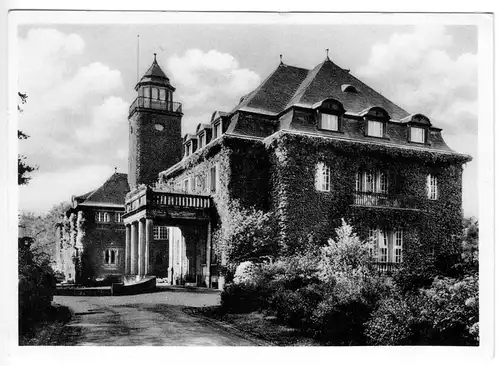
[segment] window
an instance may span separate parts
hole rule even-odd
[[[116,249],[106,249],[104,253],[104,264],[110,266],[117,265],[118,263],[118,250]]]
[[[169,231],[167,226],[153,226],[153,239],[156,240],[168,240]]]
[[[321,162],[317,164],[316,169],[316,174],[315,185],[317,190],[320,191],[330,191],[330,167],[328,167],[325,163]]]
[[[429,174],[427,177],[427,195],[428,199],[435,200],[437,200],[438,195],[437,178],[436,176]]]
[[[150,98],[151,96],[151,89],[148,87],[144,87],[144,97],[146,98]]]
[[[189,144],[185,144],[185,156],[189,156],[190,154],[190,148]]]
[[[151,91],[152,89],[151,98],[154,99],[158,99],[159,97],[159,93],[157,88],[152,88]]]
[[[205,137],[205,133],[201,133],[199,136],[198,140],[198,144],[199,148],[200,148],[204,147]]]
[[[189,179],[185,179],[183,184],[184,192],[188,192],[189,188]]]
[[[424,143],[425,141],[425,130],[422,128],[415,127],[411,127],[410,132],[410,140],[411,142]]]
[[[215,165],[210,168],[210,191],[213,192],[217,192],[219,188],[219,169],[217,165]]]
[[[388,194],[388,180],[387,175],[385,172],[377,170],[364,170],[362,171],[358,171],[356,175],[356,192],[364,192],[383,193]]]
[[[196,187],[195,182],[195,177],[193,176],[192,175],[189,179],[189,188],[191,192],[195,191]]]
[[[160,89],[159,92],[160,100],[166,100],[166,90],[164,89]]]
[[[108,212],[106,212],[98,211],[97,213],[96,211],[95,218],[96,222],[105,223],[111,222],[110,221],[110,217]]]
[[[119,212],[116,212],[115,215],[115,222],[122,223],[123,221],[123,216],[122,218],[123,213]]]
[[[399,228],[392,230],[375,228],[369,229],[368,236],[366,242],[370,256],[373,262],[380,263],[402,263],[403,259],[403,230]],[[384,269],[388,267],[380,267]]]
[[[213,137],[214,139],[220,137],[222,134],[222,129],[221,122],[218,122],[214,124],[213,131]]]
[[[337,115],[336,115],[321,113],[320,116],[321,116],[320,127],[322,129],[336,131],[338,131],[338,125],[339,119]]]
[[[198,176],[199,187],[202,193],[204,193],[206,190],[206,174],[202,174]]]
[[[368,121],[368,135],[370,136],[379,137],[383,137],[383,122],[373,121]]]
[[[393,250],[394,250],[393,254],[394,262],[396,263],[400,263],[402,262],[402,258],[403,238],[403,234],[402,230],[398,229],[399,230],[394,231],[394,243]]]

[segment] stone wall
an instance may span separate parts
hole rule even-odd
[[[183,149],[181,133],[181,122],[182,114],[174,113],[167,113],[163,114],[157,111],[150,112],[143,110],[139,110],[129,119],[129,166],[128,177],[130,190],[140,184],[150,184],[156,182],[158,177],[158,173],[177,163],[181,158],[183,153]],[[155,128],[156,123],[164,126],[161,132]]]

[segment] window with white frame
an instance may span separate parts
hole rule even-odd
[[[336,115],[328,114],[324,113],[320,113],[320,128],[323,129],[327,130],[338,131],[339,127],[339,117]]]
[[[396,263],[401,263],[402,261],[403,240],[403,233],[401,229],[398,229],[394,231],[394,235],[393,256],[393,261]]]
[[[403,259],[403,231],[400,227],[393,230],[376,228],[370,228],[366,242],[371,259],[373,262],[382,263],[402,263]]]
[[[110,266],[116,266],[118,263],[118,249],[106,249],[104,252],[104,264]]]
[[[369,136],[378,137],[383,137],[383,122],[375,121],[369,121],[367,122],[368,126],[368,134]]]
[[[410,130],[410,140],[411,142],[424,143],[425,141],[425,132],[424,128],[415,127],[411,127]]]
[[[357,172],[356,177],[356,191],[359,192],[388,193],[388,180],[387,175],[385,172],[378,170],[362,170]]]
[[[435,175],[429,174],[427,177],[427,195],[428,199],[435,200],[437,200],[438,196],[438,185],[437,178]]]
[[[330,191],[330,167],[328,166],[323,162],[319,162],[316,166],[316,173],[315,182],[316,190],[321,191],[326,191],[324,192]]]
[[[153,226],[153,239],[156,240],[167,240],[168,238],[169,233],[168,228],[167,226],[155,226],[157,225]]]
[[[116,212],[114,216],[114,218],[115,222],[120,223],[124,222],[123,221],[123,216],[122,218],[123,213],[119,212]]]
[[[95,218],[96,222],[102,223],[106,223],[110,222],[110,216],[108,212],[100,211],[99,211],[95,213]]]

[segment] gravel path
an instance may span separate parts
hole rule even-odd
[[[61,296],[54,296],[54,303],[69,307],[75,314],[72,320],[64,326],[60,334],[53,338],[56,345],[131,346],[137,345],[148,346],[250,346],[264,345],[266,344],[226,325],[203,318],[190,315],[182,310],[186,307],[198,307],[219,305],[220,293],[216,291],[208,291],[197,292],[176,290],[129,296],[112,297],[108,296],[99,297]]]

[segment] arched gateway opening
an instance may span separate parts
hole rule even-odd
[[[155,275],[159,277],[167,277],[169,283],[175,285],[187,285],[213,287],[217,287],[217,279],[214,275],[212,246],[211,239],[211,198],[207,195],[194,195],[163,190],[146,186],[140,186],[127,194],[123,218],[126,229],[125,262],[125,278],[132,281]]]

